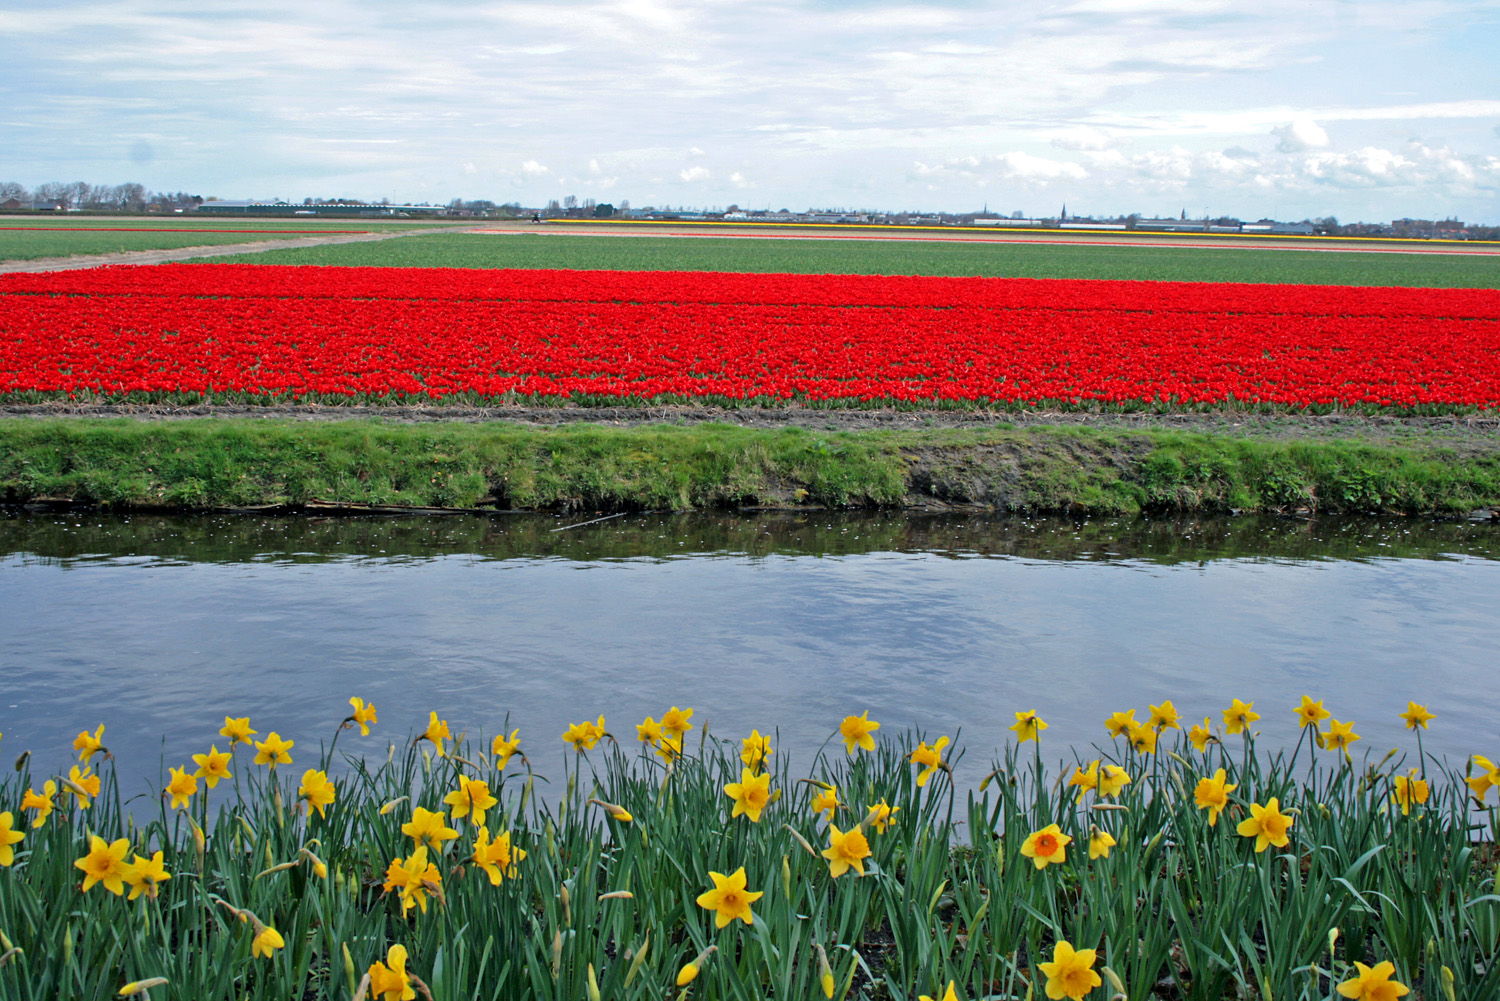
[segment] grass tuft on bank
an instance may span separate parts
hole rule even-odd
[[[1435,444],[1380,445],[1344,440],[1278,440],[1170,431],[1113,431],[1066,427],[830,432],[799,428],[769,430],[726,425],[609,427],[594,425],[542,428],[512,423],[407,425],[375,421],[51,419],[0,419],[0,503],[70,502],[117,508],[221,509],[312,505],[566,511],[686,510],[761,507],[978,509],[1010,513],[1130,514],[1300,511],[1453,515],[1500,505],[1500,451],[1456,450]]]

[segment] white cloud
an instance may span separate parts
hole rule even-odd
[[[730,183],[738,189],[746,190],[756,188],[756,183],[746,178],[740,171],[732,172],[729,178]]]
[[[1328,147],[1330,143],[1327,133],[1315,122],[1309,119],[1299,119],[1290,123],[1271,129],[1271,135],[1278,137],[1277,150],[1284,153],[1295,153],[1317,148]]]
[[[528,177],[535,178],[539,178],[547,175],[551,173],[550,169],[535,160],[527,160],[522,163],[521,168],[522,173]]]
[[[679,172],[679,176],[682,181],[692,183],[706,181],[711,177],[711,172],[706,168],[702,166],[692,166],[694,167],[684,169]]]

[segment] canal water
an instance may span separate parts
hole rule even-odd
[[[605,714],[609,729],[629,745],[637,722],[676,704],[723,739],[773,732],[779,752],[806,763],[846,714],[866,712],[889,733],[915,727],[930,737],[962,733],[961,786],[986,773],[1018,710],[1036,710],[1048,723],[1042,753],[1054,763],[1108,739],[1102,722],[1109,713],[1172,699],[1187,721],[1219,720],[1232,697],[1255,702],[1263,746],[1290,745],[1297,737],[1292,707],[1307,693],[1363,735],[1356,752],[1416,751],[1397,714],[1414,698],[1436,713],[1425,748],[1457,763],[1472,752],[1500,757],[1500,528],[1465,522],[1257,519],[1068,521],[890,514],[632,515],[573,528],[570,520],[536,516],[395,519],[113,516],[11,512],[0,518],[0,754],[32,750],[34,772],[65,772],[74,735],[103,723],[126,793],[148,791],[163,770],[207,749],[227,714],[296,740],[295,771],[310,763],[357,695],[378,707],[380,722],[369,738],[345,733],[338,750],[376,757],[422,728],[431,709],[471,736],[517,727],[538,772],[560,774],[565,726]]]

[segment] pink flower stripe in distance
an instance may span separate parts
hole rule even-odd
[[[872,400],[954,400],[1220,403],[1228,399],[1298,406],[1326,404],[1500,406],[1500,290],[972,278],[647,272],[163,265],[0,276],[0,393],[181,391],[355,395],[543,394],[648,397],[660,395]]]

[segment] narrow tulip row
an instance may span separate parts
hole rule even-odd
[[[1046,747],[1048,724],[1033,711],[1016,711],[1012,739],[966,791],[956,735],[884,734],[868,712],[845,717],[805,767],[795,767],[773,733],[733,723],[722,737],[691,709],[673,706],[616,735],[602,714],[545,739],[508,725],[491,738],[470,738],[433,711],[415,736],[378,749],[380,713],[358,697],[317,755],[243,717],[228,716],[191,764],[169,765],[150,799],[122,794],[103,726],[78,733],[67,772],[34,776],[28,753],[0,786],[0,996],[28,1000],[65,996],[204,999],[625,998],[889,998],[918,1001],[1024,997],[1214,1001],[1251,996],[1297,999],[1475,998],[1500,995],[1500,900],[1495,887],[1497,810],[1489,802],[1500,768],[1477,753],[1458,771],[1422,753],[1421,735],[1438,716],[1414,702],[1401,714],[1415,747],[1355,763],[1356,728],[1308,697],[1288,708],[1305,730],[1293,749],[1255,748],[1256,706],[1240,700],[1190,726],[1172,702],[1110,714],[1089,753]],[[532,768],[540,746],[566,762],[553,783]]]
[[[1500,291],[1486,290],[931,277],[166,265],[0,277],[0,394],[92,394],[128,398],[159,394],[349,400],[484,398],[777,401],[1026,406],[1045,402],[1087,407],[1222,406],[1413,408],[1490,408],[1500,405]]]

